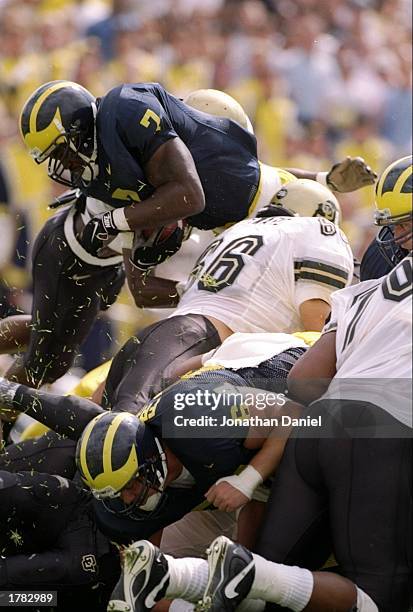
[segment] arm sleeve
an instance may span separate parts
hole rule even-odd
[[[160,146],[169,140],[178,136],[172,125],[167,113],[155,95],[147,92],[141,94],[135,98],[130,98],[122,104],[118,117],[118,123],[124,142],[128,148],[136,151],[142,164],[146,164]]]
[[[34,587],[43,584],[61,584],[65,582],[66,568],[70,561],[67,551],[53,550],[45,552],[27,555],[15,555],[0,561],[0,585],[3,589],[7,586],[12,587]]]
[[[105,411],[100,406],[86,399],[75,396],[59,396],[39,391],[20,385],[17,390],[13,402],[14,407],[18,410],[26,413],[30,416],[39,421],[61,435],[63,435],[73,440],[78,440],[87,424],[95,417]]]
[[[44,585],[83,585],[97,582],[99,576],[98,553],[95,535],[95,525],[84,511],[80,517],[75,515],[80,513],[78,507],[74,512],[74,518],[56,539],[56,544],[48,550],[31,554],[12,555],[0,561],[0,587],[11,586],[25,588]]]

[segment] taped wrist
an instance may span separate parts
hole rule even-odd
[[[181,599],[176,599],[172,601],[172,602],[169,609],[169,612],[192,612],[196,609],[195,608],[193,604],[188,602]]]
[[[125,208],[119,208],[109,212],[112,216],[114,226],[118,231],[127,232],[132,230],[126,218],[125,213]]]
[[[240,474],[222,478],[218,480],[216,484],[220,482],[225,481],[232,485],[235,488],[245,495],[248,499],[252,498],[254,491],[263,481],[263,479],[261,475],[252,465],[248,465]]]

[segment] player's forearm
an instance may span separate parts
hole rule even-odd
[[[177,281],[154,276],[150,273],[142,272],[131,263],[131,250],[124,250],[123,252],[125,269],[129,288],[136,305],[139,308],[162,308],[175,307],[179,301],[179,296],[176,289]]]
[[[282,424],[282,416],[286,415],[293,418],[297,418],[302,414],[303,408],[301,405],[292,402],[288,402],[282,407],[267,409],[261,414],[262,418],[274,419],[278,419],[278,425],[272,428],[264,442],[261,448],[251,460],[249,465],[259,472],[263,480],[265,480],[274,473],[279,464],[283,454],[285,446],[291,431],[292,427],[288,426]]]
[[[23,412],[60,434],[74,440],[78,439],[86,426],[94,417],[103,412],[101,407],[86,399],[73,396],[59,396],[32,389],[0,378],[0,402],[2,410],[7,411],[7,409]]]
[[[292,174],[298,179],[304,179],[317,180],[317,172],[310,171],[297,168],[286,168],[286,170]]]
[[[347,156],[345,159],[333,165],[328,172],[314,172],[293,168],[287,170],[300,179],[308,179],[315,180],[331,189],[331,190],[344,193],[354,191],[363,187],[374,184],[377,178],[376,174],[366,163],[363,158]]]
[[[325,324],[327,318],[330,313],[331,309],[330,305],[322,299],[309,299],[299,305],[299,312],[302,326],[305,331],[321,331]]]
[[[159,186],[151,197],[146,200],[126,206],[124,210],[126,220],[131,230],[143,229],[154,226],[154,220],[157,227],[170,224],[180,219],[184,219],[197,214],[203,211],[205,204],[205,199],[199,180],[194,180],[190,179],[184,182],[172,181]]]
[[[179,300],[179,296],[176,289],[177,282],[172,280],[151,276],[147,276],[145,283],[137,282],[135,278],[130,279],[128,275],[129,287],[137,308],[172,308],[178,305]]]
[[[222,511],[232,511],[239,508],[252,498],[256,489],[270,476],[274,473],[280,463],[291,428],[281,424],[271,428],[263,427],[258,424],[250,428],[248,436],[243,445],[250,449],[260,449],[243,471],[238,475],[225,476],[217,481],[206,493],[207,499]],[[287,414],[296,418],[301,414],[302,408],[299,404],[286,403],[287,408],[265,410],[260,413],[262,418],[272,417]],[[250,410],[250,416],[260,416],[254,410]]]
[[[260,475],[263,481],[273,474],[277,467],[281,459],[285,447],[286,439],[273,438],[271,437],[266,439],[265,443],[261,449],[250,462],[250,464]]]
[[[317,342],[302,355],[289,372],[287,380],[289,393],[294,399],[306,405],[319,398],[324,394],[336,372],[336,333],[333,331],[323,334]]]

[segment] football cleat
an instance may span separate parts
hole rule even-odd
[[[159,600],[163,598],[169,583],[169,574],[168,561],[159,549],[146,540],[142,540],[134,543],[127,548],[124,553],[123,571],[119,580],[113,591],[107,607],[107,612],[142,612],[152,609]]]
[[[202,600],[196,605],[195,612],[213,612],[234,611],[249,593],[255,576],[255,564],[251,553],[244,547],[233,542],[224,536],[220,536],[215,539],[207,550],[209,570],[209,579]]]

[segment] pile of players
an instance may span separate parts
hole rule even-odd
[[[198,92],[185,103],[154,84],[122,85],[98,100],[75,83],[60,81],[42,85],[27,101],[21,115],[22,136],[36,162],[48,162],[49,176],[73,189],[60,200],[64,208],[48,221],[33,249],[33,315],[1,321],[1,350],[26,349],[0,383],[0,402],[5,438],[10,443],[17,414],[24,413],[49,428],[42,436],[6,444],[0,458],[0,590],[58,589],[60,610],[73,609],[73,587],[83,609],[128,612],[147,610],[256,610],[285,608],[296,611],[408,610],[412,556],[408,536],[411,525],[411,401],[412,161],[409,156],[392,163],[377,181],[375,222],[382,228],[362,263],[363,283],[353,283],[353,254],[340,225],[340,206],[333,192],[350,191],[375,182],[375,174],[359,159],[346,159],[324,174],[274,168],[259,163],[249,120],[236,102],[219,92]],[[61,397],[39,388],[68,370],[98,311],[114,302],[124,281],[124,271],[137,305],[175,306],[174,313],[131,337],[107,367],[91,373],[75,393]],[[179,262],[179,250],[191,227],[216,230],[216,237],[198,257],[186,283],[156,277],[156,266],[171,256]]]

